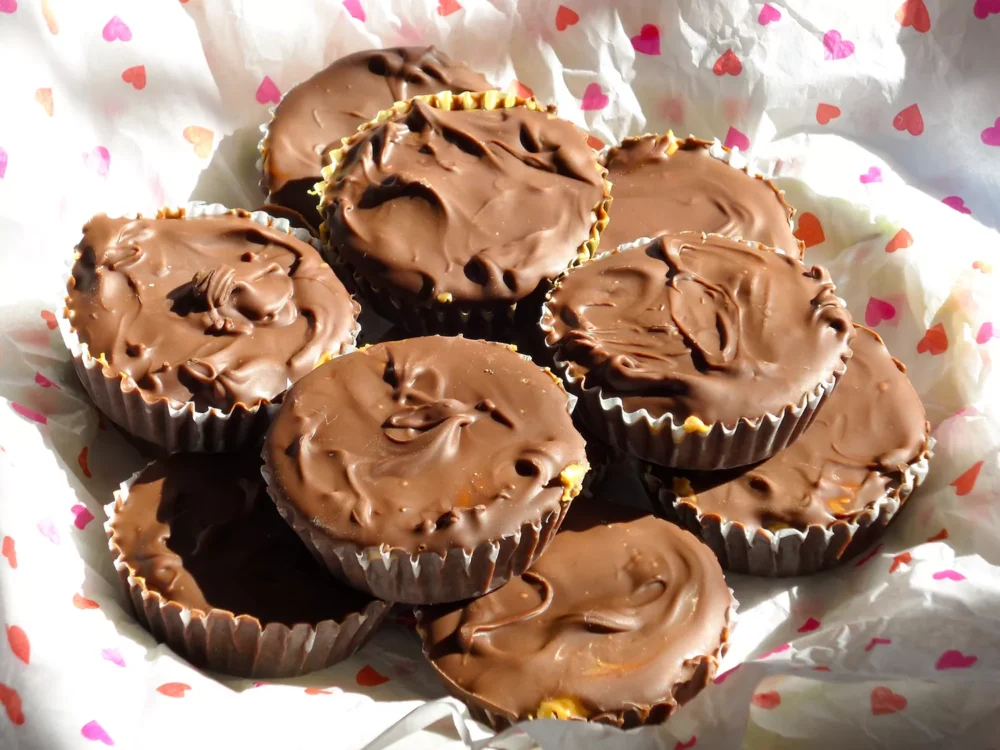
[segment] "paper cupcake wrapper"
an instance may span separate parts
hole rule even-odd
[[[736,626],[738,618],[738,604],[733,591],[729,589],[731,602],[726,614],[726,622],[720,635],[720,644],[711,654],[699,655],[686,660],[684,664],[690,668],[689,677],[674,686],[670,695],[655,704],[643,705],[623,702],[621,709],[607,711],[582,719],[568,719],[574,721],[588,721],[612,725],[622,729],[630,729],[638,726],[659,724],[667,720],[676,709],[691,700],[715,678],[720,664],[729,647],[731,635]],[[505,730],[515,723],[536,718],[533,716],[516,716],[509,712],[487,704],[462,688],[448,677],[430,660],[426,648],[426,634],[421,625],[422,611],[417,609],[417,632],[422,638],[424,655],[448,693],[465,704],[472,718],[498,732]]]
[[[765,459],[790,445],[808,426],[847,368],[847,361],[843,359],[828,379],[819,383],[796,403],[788,405],[777,414],[770,413],[741,417],[733,428],[718,422],[703,426],[706,430],[689,430],[684,420],[675,419],[671,412],[654,418],[647,410],[627,411],[620,396],[606,394],[601,387],[586,387],[584,377],[573,373],[570,362],[562,357],[557,343],[552,340],[554,315],[547,305],[572,268],[556,279],[546,298],[539,323],[550,358],[573,392],[579,396],[589,425],[604,439],[640,459],[664,466],[700,470],[719,470],[752,464]],[[641,238],[596,256],[594,260],[648,244],[652,238]],[[742,241],[762,252],[786,253],[754,242]]]
[[[562,523],[573,500],[583,489],[590,464],[583,462],[584,476],[565,487],[564,496],[556,508],[544,513],[538,519],[526,521],[512,534],[487,541],[470,550],[459,547],[448,549],[444,555],[434,551],[416,553],[386,545],[366,547],[332,538],[318,529],[290,503],[274,481],[264,450],[261,470],[270,496],[281,514],[317,559],[336,576],[355,588],[387,601],[408,604],[438,604],[481,596],[527,570],[543,552]],[[566,397],[568,413],[572,415],[579,399],[569,393],[555,375],[549,372]]]
[[[432,107],[447,110],[489,110],[519,107],[537,111],[555,111],[541,105],[533,98],[524,98],[510,92],[494,91],[455,94],[445,91],[437,94],[421,96],[395,103],[391,108],[379,112],[374,119],[361,125],[356,133],[343,139],[341,148],[330,152],[331,164],[322,169],[323,181],[317,183],[316,189],[320,197],[320,214],[325,217],[320,226],[320,236],[327,245],[328,263],[347,271],[339,275],[352,277],[359,294],[369,301],[382,316],[416,334],[461,334],[479,338],[511,340],[516,334],[520,323],[532,327],[544,294],[544,285],[524,298],[513,302],[486,302],[479,304],[454,302],[446,292],[431,300],[416,302],[373,284],[338,254],[331,239],[322,204],[327,185],[334,180],[346,152],[365,137],[367,132],[393,116],[409,112],[416,100]],[[599,245],[600,234],[608,224],[608,210],[612,197],[606,169],[595,160],[595,167],[603,177],[604,193],[593,209],[591,229],[587,238],[578,248],[576,256],[567,266],[572,267],[591,258]]]
[[[146,586],[145,580],[126,562],[111,526],[118,507],[128,501],[130,489],[144,468],[122,483],[105,509],[108,519],[104,525],[115,568],[138,620],[160,643],[165,643],[177,654],[198,667],[236,676],[258,678],[281,678],[292,677],[325,668],[350,656],[365,644],[390,612],[392,605],[375,599],[361,612],[349,614],[343,621],[325,620],[314,625],[270,623],[265,626],[254,616],[215,609],[206,612],[174,602]]]
[[[728,148],[717,138],[709,141],[690,135],[686,138],[677,138],[671,130],[662,135],[649,133],[624,139],[622,143],[652,137],[660,141],[668,141],[667,152],[668,157],[688,144],[696,144],[707,150],[709,155],[752,178],[760,180],[772,189],[777,199],[788,214],[789,229],[794,230],[794,217],[797,210],[787,202],[784,191],[778,188],[771,179],[772,175],[763,173],[752,158],[740,151],[739,147]],[[803,241],[796,239],[798,255],[801,259],[806,249]],[[611,147],[607,145],[600,153],[601,163],[604,164]],[[787,254],[790,248],[779,248]]]
[[[935,440],[928,437],[926,449],[904,470],[900,483],[864,509],[852,520],[837,520],[829,526],[810,524],[805,529],[785,528],[774,531],[728,520],[714,513],[705,513],[695,503],[677,495],[658,477],[647,469],[643,474],[643,479],[652,500],[663,512],[665,517],[699,536],[714,552],[725,570],[751,575],[776,577],[808,575],[833,567],[866,547],[877,538],[904,504],[914,489],[924,481],[928,473]]]
[[[89,396],[103,413],[133,436],[163,447],[168,451],[218,452],[235,450],[260,440],[277,411],[281,395],[250,406],[238,402],[229,412],[213,407],[199,411],[193,402],[181,402],[144,393],[132,378],[109,367],[100,354],[93,356],[88,345],[80,340],[69,319],[65,299],[58,305],[62,312],[58,319],[60,334],[72,357],[74,368]],[[286,219],[277,219],[263,212],[248,212],[219,205],[195,202],[180,208],[160,208],[156,217],[193,218],[231,213],[246,216],[256,223],[293,236],[322,252],[322,246],[306,231],[291,227]],[[335,356],[354,351],[360,330],[357,315],[361,307],[355,302],[355,325],[349,341],[344,343]],[[68,264],[66,282],[72,272],[72,259]],[[126,218],[140,218],[138,214]]]

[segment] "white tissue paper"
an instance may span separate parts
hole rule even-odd
[[[745,150],[786,189],[810,262],[828,265],[855,318],[879,332],[922,396],[938,442],[929,477],[875,548],[833,573],[775,582],[730,576],[741,611],[723,676],[663,725],[627,732],[575,722],[535,721],[488,742],[497,747],[724,748],[995,747],[1000,726],[1000,465],[1000,393],[991,360],[1000,352],[1000,207],[1000,0],[904,0],[837,3],[650,1],[615,4],[589,0],[307,0],[279,3],[262,0],[0,0],[0,621],[0,746],[14,748],[359,747],[462,748],[489,737],[437,684],[405,623],[390,624],[365,650],[336,667],[292,681],[257,683],[201,673],[158,644],[127,614],[102,527],[102,505],[143,460],[113,429],[105,428],[77,382],[55,322],[65,261],[93,213],[125,214],[198,199],[254,209],[263,202],[255,169],[258,127],[284,91],[341,55],[369,47],[434,44],[505,86],[516,80],[606,144],[642,132],[694,133]]]

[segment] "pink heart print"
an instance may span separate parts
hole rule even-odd
[[[80,504],[76,504],[72,506],[71,511],[74,515],[74,524],[78,529],[82,530],[86,528],[87,524],[95,518],[92,512],[84,506]]]
[[[10,402],[11,408],[20,415],[28,419],[43,425],[47,425],[47,418],[45,415],[38,412],[17,402]]]
[[[343,6],[352,17],[362,22],[366,21],[366,14],[359,0],[343,0]]]
[[[605,94],[599,84],[595,83],[591,83],[586,87],[582,100],[581,109],[585,111],[602,110],[608,105],[610,101],[609,97]]]
[[[974,655],[966,655],[958,650],[946,650],[938,659],[935,666],[936,670],[959,669],[971,668],[979,659]]]
[[[843,40],[840,32],[836,30],[830,30],[824,34],[823,43],[825,49],[824,56],[826,60],[835,60],[844,59],[852,55],[855,51],[855,47],[853,43],[847,40]]]
[[[865,324],[871,327],[878,326],[881,322],[894,319],[896,315],[896,308],[892,303],[878,298],[873,297],[868,300],[865,313]]]
[[[14,13],[17,9],[17,0],[0,0],[0,12],[10,14]]]
[[[882,182],[882,177],[881,170],[877,167],[870,167],[865,174],[860,175],[859,179],[862,184],[867,184],[877,182]]]
[[[53,522],[48,519],[43,519],[38,522],[37,525],[39,532],[54,544],[60,544],[60,536]]]
[[[979,19],[985,19],[992,14],[1000,14],[1000,0],[976,0],[973,10],[974,16]]]
[[[988,127],[981,132],[981,139],[984,144],[991,146],[1000,146],[1000,118],[997,118],[992,127]]]
[[[768,3],[765,3],[762,8],[758,16],[758,23],[765,26],[773,22],[780,20],[782,16],[780,11]]]
[[[747,151],[750,147],[750,141],[746,135],[734,127],[730,127],[727,132],[724,144],[725,147],[730,149],[737,148],[743,151]]]
[[[115,648],[106,648],[101,651],[102,658],[115,664],[120,667],[126,667],[125,662],[119,650]]]
[[[938,581],[945,580],[957,581],[958,582],[963,581],[967,578],[961,573],[952,569],[946,569],[934,573],[932,576],[933,579]]]
[[[660,55],[660,34],[657,26],[650,24],[642,25],[639,35],[631,37],[631,42],[633,47],[637,52],[648,55],[655,56]]]
[[[817,629],[821,626],[821,622],[812,617],[809,617],[803,625],[799,628],[798,628],[797,632],[802,633],[806,633]]]
[[[976,342],[981,345],[989,342],[994,337],[1000,337],[1000,333],[995,332],[992,322],[984,322],[977,333]]]
[[[101,146],[97,146],[89,153],[83,154],[84,163],[86,167],[96,173],[99,177],[104,178],[107,176],[110,166],[110,154],[107,148]]]
[[[280,101],[281,95],[277,86],[269,76],[265,76],[256,91],[255,97],[258,103],[263,104],[273,103],[276,104]]]
[[[117,16],[113,16],[107,23],[103,29],[102,35],[105,41],[110,42],[118,40],[128,43],[132,38],[132,33],[128,25]]]
[[[108,746],[113,746],[114,742],[101,725],[95,719],[85,724],[81,729],[81,735],[85,738],[92,741],[99,741]]]
[[[0,179],[4,178],[6,172],[8,161],[8,155],[6,151],[0,146]]]
[[[971,214],[972,210],[965,206],[963,198],[956,196],[948,196],[942,199],[942,203],[959,212],[965,214]]]

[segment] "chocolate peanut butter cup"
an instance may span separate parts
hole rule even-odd
[[[345,56],[287,92],[275,109],[270,124],[263,126],[264,136],[260,144],[262,177],[261,186],[271,202],[293,210],[302,215],[315,230],[319,226],[318,199],[312,191],[321,177],[321,169],[329,164],[329,152],[341,146],[341,140],[354,134],[360,126],[397,101],[440,92],[486,91],[494,88],[484,77],[431,46],[366,50]]]
[[[726,148],[717,140],[713,142],[695,138],[678,139],[670,132],[664,135],[645,135],[625,139],[620,145],[610,149],[603,160],[613,187],[613,204],[609,209],[610,223],[601,236],[601,250],[609,250],[638,238],[688,231],[706,232],[753,241],[779,248],[791,257],[802,258],[804,245],[793,235],[791,221],[795,212],[772,182],[762,176],[745,156]]]
[[[577,500],[548,550],[529,570],[484,597],[469,602],[420,608],[416,616],[425,654],[449,692],[467,704],[473,717],[498,729],[519,720],[542,718],[590,720],[627,728],[661,722],[711,682],[726,651],[736,606],[713,552],[689,532],[640,511],[596,500]]]
[[[830,567],[871,543],[901,508],[914,488],[925,479],[933,445],[924,409],[901,364],[893,359],[876,333],[858,326],[850,366],[826,404],[796,442],[760,464],[723,472],[707,473],[675,471],[649,466],[645,478],[652,495],[668,517],[702,537],[729,571],[762,575],[802,575]]]
[[[502,344],[436,336],[378,344],[328,363],[291,388],[264,443],[265,479],[282,515],[330,570],[354,586],[385,600],[408,603],[437,603],[481,595],[526,570],[543,551],[558,528],[587,471],[584,440],[572,427],[566,392],[557,378]]]
[[[533,100],[495,91],[414,98],[383,112],[332,154],[321,185],[323,224],[321,231],[336,263],[342,263],[354,277],[360,291],[383,315],[417,333],[456,333],[483,338],[510,339],[519,326],[533,330],[547,285],[571,264],[590,257],[606,219],[609,184],[582,132]]]
[[[324,668],[353,654],[371,635],[390,611],[390,605],[352,589],[330,575],[313,557],[279,515],[264,488],[257,454],[176,454],[149,465],[121,487],[107,508],[109,544],[117,569],[140,623],[162,642],[195,665],[228,674],[251,677],[288,677]]]
[[[130,434],[170,450],[228,451],[261,438],[278,400],[288,386],[324,361],[352,349],[359,331],[359,308],[304,232],[261,212],[231,211],[219,205],[194,204],[182,209],[162,209],[155,218],[111,218],[101,214],[88,222],[76,251],[60,328],[84,387],[100,409]]]
[[[683,233],[625,245],[561,276],[548,296],[541,320],[546,345],[574,393],[580,395],[588,422],[611,442],[645,460],[662,465],[707,470],[746,465],[760,461],[790,445],[806,427],[845,370],[855,329],[843,302],[836,296],[828,272],[764,247],[715,235]]]

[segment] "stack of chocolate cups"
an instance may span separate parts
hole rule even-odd
[[[729,646],[737,606],[722,569],[765,575],[811,573],[835,564],[886,526],[926,471],[931,443],[918,398],[876,334],[854,326],[825,269],[805,265],[785,197],[739,154],[710,141],[649,135],[598,155],[577,128],[534,100],[492,89],[487,79],[431,48],[374,50],[347,56],[288,93],[263,129],[259,159],[268,212],[199,205],[121,219],[95,216],[76,250],[60,327],[85,390],[120,429],[168,454],[125,481],[105,511],[114,563],[137,617],[157,638],[199,667],[256,678],[302,674],[343,660],[370,639],[395,603],[415,607],[425,655],[447,689],[494,729],[533,717],[590,720],[626,728],[663,721],[712,681]],[[616,450],[639,462],[661,517],[627,507],[606,483],[579,499],[593,457]],[[361,307],[352,295],[413,337],[356,348]],[[553,368],[538,366],[512,342],[538,350]]]

